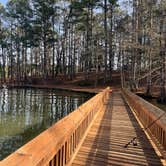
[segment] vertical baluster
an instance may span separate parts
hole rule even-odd
[[[65,154],[66,156],[65,152],[66,154],[65,150],[66,152],[65,145],[64,143],[62,150],[63,150],[62,153],[62,165],[64,166],[65,164]]]
[[[67,163],[70,157],[70,139],[68,139],[67,144]]]
[[[75,130],[73,133],[73,153],[75,149]]]
[[[55,157],[49,162],[49,166],[55,166]]]
[[[72,136],[71,134],[70,145],[70,157],[72,154]]]
[[[59,150],[58,153],[56,155],[56,166],[59,166]]]
[[[75,131],[75,149],[77,146],[77,128]]]
[[[65,143],[65,165],[67,162],[67,153],[68,149],[67,144],[67,140]]]
[[[166,151],[166,130],[164,130],[163,133],[163,146]]]

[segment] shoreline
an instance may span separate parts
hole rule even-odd
[[[104,90],[107,86],[103,86],[91,87],[92,86],[88,87],[84,87],[72,85],[55,85],[47,84],[49,85],[36,84],[38,85],[30,84],[26,84],[24,85],[7,85],[7,88],[32,88],[47,89],[51,89],[62,90],[71,91],[85,93],[91,93],[96,94]],[[3,88],[2,85],[0,88]]]

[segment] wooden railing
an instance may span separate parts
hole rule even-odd
[[[141,98],[129,91],[125,89],[124,91],[123,89],[123,93],[129,104],[132,107],[136,113],[139,119],[142,123],[144,125],[144,129],[145,128],[149,127],[147,131],[153,136],[154,136],[162,150],[166,151],[166,114],[163,113],[165,112],[161,110],[157,107],[153,105]]]
[[[100,111],[106,107],[106,103],[109,95],[109,88],[108,88],[98,94],[82,105],[76,110],[67,116],[45,131],[31,141],[26,144],[6,158],[0,162],[0,166],[46,166],[63,166],[68,164],[72,157],[74,153],[78,147],[88,128],[97,115],[99,111]]]

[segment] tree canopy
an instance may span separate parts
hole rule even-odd
[[[70,1],[66,0],[9,0],[5,7],[0,3],[0,72],[1,82],[14,80],[19,82],[28,78],[38,77],[44,79],[52,78],[53,79],[62,74],[67,79],[74,79],[78,73],[83,73],[85,81],[91,78],[91,73],[95,73],[96,77],[95,86],[102,75],[103,83],[112,82],[112,75],[114,70],[119,71],[121,78],[121,86],[129,87],[133,90],[141,86],[146,86],[147,94],[151,96],[151,90],[152,86],[160,84],[161,96],[165,96],[166,74],[166,58],[165,54],[166,42],[166,18],[166,4],[165,0],[155,0],[151,1],[133,0],[130,1],[126,0],[121,1],[115,0],[74,0]]]

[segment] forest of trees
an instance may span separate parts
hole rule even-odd
[[[161,101],[166,100],[166,0],[46,0],[9,0],[5,7],[0,3],[0,74],[1,82],[5,82],[11,80],[26,80],[27,77],[38,77],[44,79],[50,78],[55,79],[59,74],[72,80],[77,73],[83,73],[86,81],[90,76],[91,71],[96,73],[96,83],[97,85],[98,73],[103,73],[103,82],[111,81],[113,70],[119,71],[121,78],[121,83],[122,87],[129,87],[134,91],[140,86],[146,86],[147,95],[151,95],[152,84],[160,85]]]

